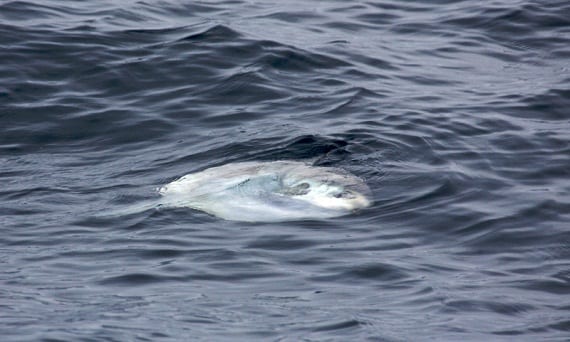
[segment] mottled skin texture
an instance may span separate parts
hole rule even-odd
[[[161,204],[165,206],[194,208],[224,219],[242,221],[272,222],[293,220],[329,218],[348,214],[356,210],[370,206],[372,202],[369,189],[361,179],[341,169],[312,166],[303,162],[287,161],[277,161],[275,162],[249,162],[228,164],[187,175],[162,187],[159,191],[163,197]]]

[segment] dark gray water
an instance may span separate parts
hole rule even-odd
[[[564,341],[570,336],[570,8],[568,1],[202,1],[0,1],[0,333],[2,341],[182,341],[186,340],[377,341]],[[120,217],[104,217],[111,210],[157,198],[156,188],[187,173],[235,161],[309,160],[318,160],[317,165],[340,167],[366,180],[374,195],[373,207],[336,219],[278,223],[244,223],[225,221],[191,209],[152,209]]]

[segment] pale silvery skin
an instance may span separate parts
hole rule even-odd
[[[356,210],[369,207],[372,203],[370,190],[363,180],[343,170],[335,168],[312,166],[303,162],[287,161],[276,161],[274,162],[246,162],[229,164],[186,175],[160,188],[159,193],[163,196],[159,204],[164,207],[187,207],[202,211],[226,220],[257,222],[276,222],[309,219],[324,219],[350,214]]]

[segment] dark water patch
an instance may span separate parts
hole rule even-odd
[[[301,160],[313,160],[317,158],[316,163],[320,165],[325,165],[326,158],[332,154],[339,155],[346,153],[344,149],[348,144],[346,140],[319,136],[308,135],[306,136],[296,137],[282,143],[276,147],[255,155],[254,159],[280,160],[284,159]]]
[[[316,275],[311,278],[315,281],[327,283],[328,282],[337,282],[358,283],[362,281],[369,281],[373,283],[381,283],[386,285],[391,284],[396,284],[405,281],[409,276],[405,271],[393,265],[374,263],[375,264],[355,265],[351,265],[345,268],[338,268],[326,270],[323,275]]]
[[[370,103],[378,100],[383,97],[383,96],[372,91],[365,89],[361,88],[359,89],[351,89],[341,91],[347,95],[341,95],[340,93],[337,95],[342,101],[339,103],[334,104],[332,108],[327,108],[327,110],[320,115],[333,117],[336,115],[349,115],[357,113],[364,103]]]
[[[149,274],[127,274],[119,276],[107,278],[98,282],[102,285],[123,286],[141,286],[153,284],[165,281],[171,281],[175,279],[162,276],[155,275]]]
[[[276,47],[267,51],[262,58],[256,61],[256,64],[267,67],[274,72],[287,72],[291,73],[295,72],[304,73],[314,72],[314,70],[340,68],[350,66],[350,64],[341,60],[332,58],[322,54],[310,53],[289,47]]]
[[[551,324],[548,326],[549,328],[561,331],[568,332],[570,331],[570,320],[560,320],[562,321],[552,324]]]
[[[287,94],[273,87],[264,87],[264,79],[260,77],[254,72],[246,72],[232,75],[222,81],[214,88],[208,88],[201,90],[195,96],[200,97],[201,101],[215,98],[224,100],[219,104],[240,105],[260,101],[269,101],[284,98]],[[247,120],[248,116],[240,119]]]
[[[515,287],[517,287],[528,290],[544,292],[556,295],[566,295],[570,294],[570,290],[568,284],[569,283],[568,279],[561,280],[557,279],[552,279],[550,280],[535,280],[529,281],[524,284],[521,284]]]
[[[568,121],[568,116],[565,110],[570,104],[570,91],[566,89],[557,89],[550,89],[545,93],[524,99],[523,103],[510,112],[528,119],[545,120],[563,122]]]
[[[216,25],[202,32],[190,35],[181,39],[186,40],[198,43],[222,43],[234,40],[240,38],[239,33],[225,26],[221,25]]]
[[[400,269],[392,265],[382,264],[372,264],[370,265],[366,265],[360,266],[348,272],[347,276],[352,277],[367,279],[372,279],[382,281],[392,281],[405,279],[407,276],[406,272],[404,272]]]
[[[237,162],[247,160],[257,161],[296,160],[304,160],[308,162],[315,162],[325,166],[327,159],[334,155],[336,156],[344,154],[343,147],[347,146],[347,142],[341,139],[326,137],[308,135],[299,137],[284,137],[281,139],[255,139],[248,141],[230,144],[211,149],[207,152],[186,156],[176,160],[168,162],[165,166],[182,163],[186,160],[192,160],[202,157],[203,153],[205,158],[213,154],[224,155],[224,151],[230,150],[235,151],[233,156],[225,160],[225,162]],[[189,172],[194,170],[186,170]]]
[[[314,328],[314,331],[318,332],[329,331],[341,330],[345,329],[349,329],[358,327],[362,323],[356,320],[348,320],[350,321],[346,321],[334,323],[318,326]]]
[[[465,27],[480,28],[495,31],[502,34],[507,33],[520,35],[533,33],[539,30],[546,30],[567,27],[570,22],[565,15],[570,11],[570,7],[563,1],[555,1],[546,7],[531,3],[525,3],[514,6],[506,3],[491,7],[475,6],[470,6],[473,11],[471,16],[463,16],[443,22]]]
[[[37,19],[44,19],[48,18],[55,20],[61,19],[60,8],[54,6],[50,6],[37,3],[31,3],[24,1],[7,1],[0,5],[0,12],[3,19],[7,21],[25,21],[29,20],[33,22],[32,18]]]
[[[529,311],[533,311],[533,307],[529,305],[524,305],[513,303],[509,305],[501,303],[483,301],[475,300],[455,300],[446,302],[446,310],[455,311],[489,312],[512,316],[515,315],[522,314]]]
[[[139,122],[130,122],[127,127],[118,124],[101,129],[97,115],[94,115],[91,120],[85,118],[61,120],[56,123],[52,123],[36,124],[37,130],[30,130],[30,126],[26,131],[22,128],[14,128],[7,134],[3,138],[9,141],[20,140],[26,140],[30,146],[59,147],[66,145],[82,144],[91,143],[95,145],[106,145],[136,143],[160,137],[170,126],[162,120],[146,120]],[[116,115],[112,120],[120,120]],[[51,108],[45,108],[48,112]],[[113,111],[115,115],[118,111]]]
[[[263,236],[258,239],[250,243],[246,248],[269,250],[281,250],[289,252],[314,246],[316,244],[312,241],[308,240],[295,240],[290,238],[290,236],[273,236],[263,237]]]

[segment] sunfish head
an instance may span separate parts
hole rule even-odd
[[[342,170],[329,168],[317,167],[309,167],[311,168],[296,169],[295,172],[286,173],[283,179],[283,187],[282,192],[290,196],[294,199],[304,201],[310,204],[327,210],[344,211],[349,211],[369,207],[372,203],[370,199],[370,190],[361,179]]]

